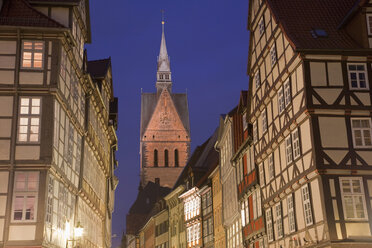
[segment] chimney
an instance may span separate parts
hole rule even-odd
[[[160,178],[155,178],[155,184],[159,185],[160,187]]]

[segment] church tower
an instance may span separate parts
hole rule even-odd
[[[162,23],[162,33],[160,50],[158,58],[156,88],[156,93],[141,93],[141,116],[140,139],[140,160],[141,186],[145,186],[149,181],[156,182],[165,187],[172,187],[176,181],[183,168],[186,164],[189,156],[190,146],[190,130],[187,94],[181,93],[172,93],[172,79],[169,56],[167,52],[164,28],[164,20]]]

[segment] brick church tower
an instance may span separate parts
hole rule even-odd
[[[143,187],[150,181],[154,182],[159,181],[161,186],[168,187],[172,187],[186,164],[189,156],[190,146],[190,130],[187,94],[172,93],[172,80],[170,67],[170,63],[167,51],[164,30],[164,22],[162,22],[162,36],[157,68],[156,93],[141,93],[141,116],[140,139],[140,162],[141,184]]]

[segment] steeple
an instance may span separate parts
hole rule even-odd
[[[161,41],[160,50],[158,58],[157,73],[157,79],[156,86],[158,93],[162,93],[160,92],[165,88],[167,88],[170,93],[172,84],[171,79],[171,74],[169,57],[167,52],[165,36],[164,27],[165,22],[163,16],[162,21],[162,34]]]

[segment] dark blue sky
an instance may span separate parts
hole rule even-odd
[[[114,94],[119,98],[119,126],[118,130],[119,146],[117,157],[119,164],[116,174],[120,180],[116,193],[115,211],[113,218],[113,234],[117,234],[118,238],[113,238],[113,248],[118,246],[125,227],[125,216],[135,199],[139,182],[139,151],[140,93],[142,87],[144,92],[151,92],[155,91],[157,56],[159,52],[161,35],[161,9],[165,10],[165,27],[167,47],[170,58],[173,82],[173,92],[185,92],[187,88],[191,127],[192,150],[207,139],[212,133],[218,124],[220,114],[226,113],[238,103],[240,91],[248,89],[248,78],[246,74],[249,38],[249,34],[246,28],[248,9],[248,0],[112,0],[108,1],[96,0],[90,0],[91,13],[92,44],[87,46],[89,59],[99,59],[111,56],[113,68]]]

